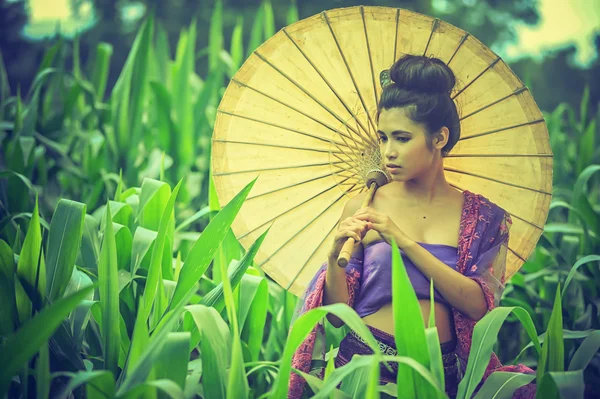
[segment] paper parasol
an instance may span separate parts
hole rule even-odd
[[[446,178],[455,188],[482,194],[509,212],[513,220],[507,258],[506,280],[516,272],[532,252],[543,230],[552,196],[552,155],[545,121],[530,92],[502,59],[468,33],[440,20],[403,9],[361,6],[330,10],[297,22],[281,30],[257,49],[233,77],[218,108],[212,142],[212,168],[216,190],[221,204],[227,203],[249,182],[260,175],[231,228],[242,245],[247,248],[272,224],[270,230],[255,258],[258,265],[280,285],[300,296],[318,268],[326,260],[345,201],[366,189],[356,156],[378,149],[374,116],[381,91],[378,75],[404,54],[434,56],[446,62],[457,76],[457,86],[451,95],[458,107],[461,120],[461,139],[444,161]]]

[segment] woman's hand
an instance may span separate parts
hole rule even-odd
[[[393,238],[400,249],[404,248],[414,242],[405,234],[400,229],[391,219],[389,216],[370,207],[358,209],[353,217],[359,220],[366,221],[368,230],[372,229],[378,232],[384,241],[391,245],[392,239]]]
[[[337,259],[345,243],[350,237],[354,239],[355,244],[361,242],[368,230],[366,221],[358,220],[357,218],[350,216],[343,220],[339,225],[334,237],[333,245],[328,255],[330,259],[333,258]]]

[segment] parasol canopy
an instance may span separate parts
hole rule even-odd
[[[248,248],[267,228],[271,227],[254,261],[282,287],[299,296],[327,257],[342,210],[348,199],[367,189],[359,158],[378,149],[375,116],[381,90],[378,76],[404,54],[434,56],[447,63],[456,76],[457,84],[451,96],[457,105],[461,122],[461,138],[444,161],[446,179],[455,188],[481,194],[508,211],[513,221],[507,258],[507,280],[519,269],[532,252],[543,231],[552,195],[552,155],[545,121],[530,92],[502,59],[468,33],[438,19],[403,9],[361,6],[329,10],[297,22],[281,30],[257,49],[233,77],[218,108],[212,140],[212,171],[219,203],[226,204],[256,176],[260,175],[231,228],[244,248]]]

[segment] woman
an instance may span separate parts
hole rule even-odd
[[[328,258],[310,283],[294,317],[316,307],[341,302],[353,307],[379,342],[381,349],[393,354],[395,350],[393,318],[391,303],[391,242],[393,237],[399,247],[410,279],[417,294],[424,319],[428,320],[430,307],[429,280],[435,280],[434,308],[445,370],[446,392],[451,398],[456,395],[458,384],[465,372],[475,323],[498,304],[504,287],[505,262],[511,218],[504,210],[482,196],[466,191],[460,193],[445,180],[443,160],[460,138],[460,121],[455,104],[450,95],[455,85],[455,77],[450,68],[437,58],[406,55],[394,64],[388,74],[382,73],[383,90],[376,115],[381,156],[392,178],[388,184],[378,189],[369,208],[359,209],[366,193],[355,196],[346,203]],[[318,324],[294,355],[292,366],[308,373],[313,354],[324,355],[323,326]],[[346,364],[354,354],[372,353],[371,349],[352,331],[342,340],[335,362],[336,368]],[[523,365],[503,367],[493,352],[479,388],[492,371],[535,372]],[[349,236],[358,242],[348,265],[344,270],[336,265],[339,252]],[[288,398],[298,398],[302,395],[305,384],[301,376],[291,373]],[[513,397],[531,397],[535,395],[534,383],[518,389]],[[382,365],[380,383],[396,382],[396,375]],[[338,329],[344,323],[334,315],[328,315],[328,320]]]

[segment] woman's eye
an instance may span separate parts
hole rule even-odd
[[[398,140],[404,143],[408,142],[411,139],[407,137],[399,137]]]
[[[380,137],[378,138],[379,142],[385,142],[386,140],[386,138],[382,137]]]

